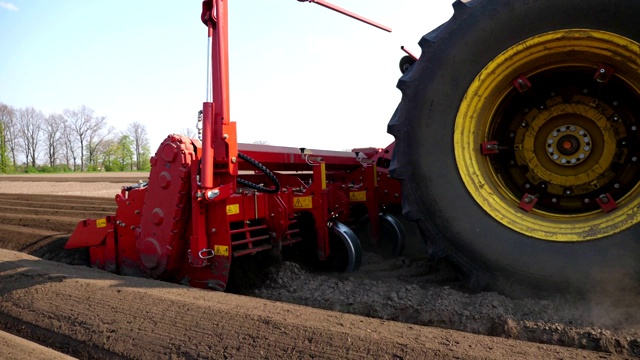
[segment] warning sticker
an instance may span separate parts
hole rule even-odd
[[[312,202],[312,196],[303,196],[299,197],[294,197],[294,208],[301,209],[310,209],[313,207]]]
[[[357,202],[366,201],[366,191],[353,191],[355,192],[350,192],[349,196],[351,201]]]
[[[229,248],[228,246],[216,245],[214,247],[214,251],[215,255],[222,256],[229,256]]]
[[[106,227],[107,223],[106,218],[102,218],[100,219],[96,219],[96,227],[99,228]]]
[[[240,213],[239,204],[230,204],[232,205],[227,205],[226,209],[227,215],[233,215],[238,214]]]

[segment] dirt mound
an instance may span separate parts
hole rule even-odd
[[[559,358],[603,359],[603,354],[492,337],[480,337],[465,333],[368,318],[236,295],[196,289],[145,279],[118,276],[85,267],[74,267],[0,249],[0,326],[24,337],[41,341],[65,353],[82,358],[112,359],[123,358],[148,359],[169,358],[272,359],[309,358],[372,359],[504,358],[514,359]]]

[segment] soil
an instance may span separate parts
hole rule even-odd
[[[235,295],[195,289],[151,280],[118,276],[86,267],[88,255],[86,250],[63,251],[63,246],[78,221],[88,217],[102,217],[115,211],[114,195],[124,186],[146,180],[146,174],[75,174],[50,176],[0,176],[0,249],[0,277],[0,329],[26,339],[17,343],[0,336],[0,353],[15,358],[56,358],[37,351],[41,347],[26,345],[29,340],[78,358],[129,358],[142,359],[173,358],[215,358],[226,359],[265,358],[360,358],[385,359],[464,358],[526,359],[539,358],[623,358],[640,356],[640,296],[628,289],[588,298],[568,297],[510,299],[496,293],[467,293],[453,270],[443,263],[436,263],[423,256],[424,249],[418,235],[409,236],[407,256],[386,260],[373,253],[365,253],[361,270],[348,274],[314,272],[304,264],[288,261],[259,270],[260,281]],[[16,355],[15,345],[24,350],[24,356]]]

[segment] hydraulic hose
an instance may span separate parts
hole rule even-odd
[[[238,157],[243,160],[249,163],[262,172],[270,179],[274,186],[270,188],[268,188],[262,185],[253,183],[244,179],[237,178],[237,182],[244,185],[261,192],[272,194],[279,192],[280,188],[280,184],[275,174],[263,165],[254,159],[245,154],[238,152]]]

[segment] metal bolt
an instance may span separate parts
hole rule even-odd
[[[527,189],[528,189],[532,186],[528,183],[527,183],[523,186]]]
[[[231,158],[231,163],[235,163],[234,164],[237,162],[237,158],[234,156],[232,157]]]
[[[620,118],[616,115],[614,115],[612,119],[615,123],[616,122],[620,120]]]
[[[586,158],[585,157],[585,155],[586,154],[583,153],[579,154],[579,158],[582,159]]]
[[[552,132],[552,136],[557,137],[558,136],[558,132],[557,131],[553,131],[555,132]]]
[[[554,142],[554,140],[552,139],[548,139],[548,144],[553,144]]]
[[[613,103],[611,103],[615,106],[618,106],[619,104],[619,102],[617,101],[613,101]]]
[[[605,195],[603,194],[599,196],[600,199],[603,204],[607,204],[609,201],[608,197]]]
[[[528,126],[528,123],[525,119],[523,122],[522,120],[521,127],[522,127],[524,128]]]
[[[570,164],[575,164],[577,161],[578,160],[574,158],[573,159],[572,158],[570,162],[572,163]]]
[[[635,162],[639,159],[638,158],[634,156],[634,158],[633,156],[631,160],[634,162]]]
[[[215,233],[217,231],[216,228],[212,228],[211,231],[211,233]]]
[[[227,140],[229,138],[228,134],[223,134],[222,138],[223,140]]]
[[[554,154],[553,157],[554,160],[558,160],[559,156],[556,154]]]
[[[637,129],[637,125],[636,127],[635,125],[631,127],[632,132],[633,131],[636,131]]]
[[[562,158],[561,161],[562,164],[566,164],[567,163],[567,159],[566,158]]]
[[[557,203],[557,198],[553,198],[550,200],[554,203]]]
[[[554,150],[552,147],[549,147],[548,150],[549,153],[553,154]]]
[[[571,126],[570,129],[570,131],[574,132],[575,130],[576,132],[576,127],[575,126]]]
[[[585,143],[589,143],[590,142],[590,138],[588,137],[584,137],[583,140]]]
[[[584,200],[585,203],[589,203],[590,201],[590,199],[586,198]]]
[[[515,133],[512,132],[509,134],[511,138],[515,137]]]
[[[584,149],[584,151],[588,151],[586,152],[590,151],[590,146],[585,146]]]
[[[584,130],[581,130],[577,133],[582,136],[583,135],[585,134]]]
[[[613,187],[617,189],[620,188],[620,184],[618,183],[616,183],[612,186],[615,186]]]

